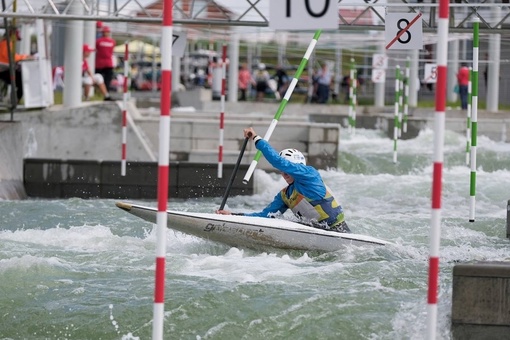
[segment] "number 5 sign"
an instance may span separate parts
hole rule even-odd
[[[422,49],[423,45],[423,41],[421,13],[390,13],[386,15],[385,31],[386,45],[386,49],[404,49],[402,50]]]
[[[423,83],[429,84],[432,83],[436,83],[437,81],[437,65],[432,63],[428,63],[426,64],[425,65],[424,72],[424,76]]]
[[[329,29],[338,29],[339,22],[338,9],[338,0],[271,0],[269,10],[270,15],[269,28],[277,30],[306,30]]]

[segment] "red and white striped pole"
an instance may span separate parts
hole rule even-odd
[[[163,19],[161,43],[162,58],[161,65],[161,94],[159,136],[158,179],[158,198],[157,227],[156,240],[157,240],[156,251],[155,286],[153,318],[153,328],[152,339],[163,339],[164,313],[165,276],[166,254],[167,209],[168,194],[169,172],[170,130],[171,88],[172,68],[171,70],[172,60],[173,22],[172,12],[173,8],[173,0],[164,0],[163,9]]]
[[[122,122],[122,134],[121,157],[121,176],[126,176],[126,169],[127,147],[127,110],[128,96],[129,62],[129,58],[128,43],[126,40],[125,44],[124,61],[124,71],[123,94],[123,99]]]
[[[222,82],[221,86],[220,109],[220,127],[219,138],[218,161],[218,178],[222,178],[223,174],[223,155],[224,133],[224,121],[225,103],[226,81],[226,62],[227,46],[225,42],[222,47]]]
[[[428,282],[427,333],[426,338],[431,340],[436,339],[437,323],[437,309],[439,273],[439,258],[441,219],[442,177],[443,169],[444,147],[445,111],[446,106],[447,78],[448,33],[449,7],[449,0],[439,0],[439,7],[437,57],[437,77],[435,99],[436,97],[436,109],[434,127],[435,136],[434,140],[433,161],[432,195],[431,200],[432,207],[430,235],[429,273]]]

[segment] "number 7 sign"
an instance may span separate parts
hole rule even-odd
[[[271,0],[269,10],[270,15],[269,28],[277,30],[306,30],[329,29],[338,29],[339,22],[338,9],[338,0]]]

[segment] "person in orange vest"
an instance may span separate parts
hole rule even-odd
[[[9,63],[8,42],[9,39],[7,33],[0,41],[0,64],[3,64],[0,73],[0,80],[4,81],[7,84],[11,85],[11,79],[9,67]],[[21,70],[21,65],[17,64],[21,61],[26,60],[33,59],[31,55],[19,54],[14,53],[15,71],[15,80],[16,94],[18,102],[20,101],[23,95],[22,75]],[[22,40],[18,29],[12,31],[18,41]],[[12,54],[14,47],[13,41],[10,41],[10,50]]]

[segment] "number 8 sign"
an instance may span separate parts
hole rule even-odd
[[[269,28],[277,30],[306,30],[329,29],[338,29],[339,22],[338,9],[338,0],[271,0],[269,10],[270,15]]]
[[[386,49],[402,49],[407,50],[418,49],[418,50],[423,48],[423,41],[421,13],[390,13],[386,15],[385,31],[386,45]]]

